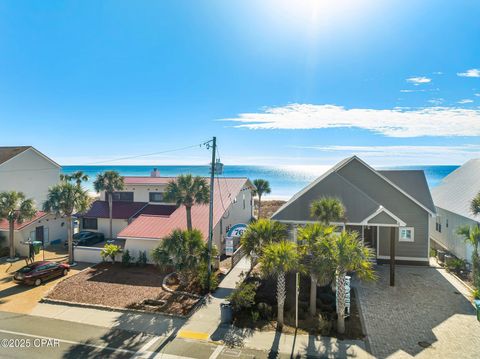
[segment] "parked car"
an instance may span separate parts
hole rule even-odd
[[[44,281],[58,277],[67,275],[70,268],[69,264],[53,262],[45,261],[41,261],[25,266],[17,271],[16,271],[13,278],[15,282],[25,284],[38,286]]]
[[[104,239],[104,234],[96,232],[88,231],[81,231],[73,235],[73,245],[76,246],[90,246],[103,241]],[[68,246],[68,241],[66,241],[64,246]]]

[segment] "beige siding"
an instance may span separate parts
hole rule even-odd
[[[33,198],[38,209],[41,209],[48,193],[48,188],[58,183],[60,171],[60,168],[54,165],[54,164],[37,153],[32,149],[28,149],[0,166],[0,191],[16,191],[23,192],[29,198]]]
[[[141,184],[137,185],[127,185],[122,192],[134,192],[134,202],[149,202],[149,192],[165,192],[166,184],[152,185]],[[100,200],[105,200],[105,194],[103,191],[100,195]]]
[[[470,262],[473,250],[473,247],[465,242],[462,236],[459,236],[456,232],[459,227],[467,225],[472,226],[478,225],[477,222],[462,216],[453,213],[444,209],[437,207],[437,215],[440,222],[442,231],[440,232],[436,230],[436,224],[437,218],[430,218],[430,237],[443,248],[449,251],[459,258],[466,260]],[[447,220],[448,222],[448,228],[447,225]]]
[[[146,251],[148,262],[152,264],[151,255],[152,250],[156,248],[159,244],[161,240],[138,239],[130,239],[130,238],[126,240],[124,250],[128,249],[131,255],[137,260],[139,256],[139,251]]]

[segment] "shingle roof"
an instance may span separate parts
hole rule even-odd
[[[30,146],[13,146],[11,147],[0,147],[0,164],[1,164],[9,160],[14,157],[32,147]]]
[[[445,177],[439,185],[432,189],[432,194],[435,205],[438,207],[471,219],[480,222],[480,216],[473,215],[470,211],[470,205],[471,201],[477,194],[480,190],[480,159],[472,159]]]
[[[112,219],[127,219],[131,218],[136,214],[142,209],[149,204],[145,202],[120,202],[114,201],[112,208]],[[99,218],[109,218],[109,207],[107,201],[94,201],[89,210],[85,213],[77,214],[78,217]]]
[[[379,173],[386,177],[391,181],[430,210],[435,213],[435,208],[425,175],[423,170],[378,170]]]
[[[14,225],[14,230],[20,230],[26,227],[36,221],[47,215],[48,213],[41,211],[37,211],[36,215],[32,218],[28,220],[26,220],[21,223],[15,222]],[[1,220],[0,221],[0,230],[8,230],[9,228],[9,224],[7,220],[3,219]]]
[[[171,231],[178,228],[182,229],[186,229],[186,216],[185,209],[182,205],[174,211],[170,216],[159,216],[142,214],[118,234],[118,237],[127,238],[135,238],[158,239],[162,238],[171,233]],[[232,202],[237,196],[249,183],[248,178],[221,178],[215,181],[213,221],[214,226],[218,223]],[[204,239],[208,239],[208,229],[209,209],[209,205],[194,205],[192,208],[192,223],[194,228],[198,229],[202,232]]]

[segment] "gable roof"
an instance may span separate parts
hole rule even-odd
[[[435,212],[435,207],[429,187],[423,170],[378,170],[377,172],[381,174],[390,180],[416,200],[433,212]]]
[[[0,165],[16,156],[30,148],[32,147],[30,146],[12,146],[10,147],[0,147]]]
[[[32,146],[11,146],[9,147],[0,147],[0,166],[4,163],[12,159],[22,153],[28,150],[32,150],[33,151],[38,155],[46,160],[55,166],[59,168],[61,168],[61,166],[50,158],[45,155],[36,149]]]
[[[293,197],[272,215],[272,219],[278,220],[287,219],[281,214],[301,197],[308,196],[308,192],[312,191],[317,192],[314,188],[321,185],[321,183],[347,165],[352,161],[356,160],[372,172],[381,178],[430,214],[434,214],[435,210],[424,174],[422,179],[419,174],[405,175],[397,173],[393,174],[389,173],[382,174],[381,172],[374,169],[356,156],[352,156],[341,161],[293,196]],[[325,191],[321,192],[322,195],[330,195],[338,197],[343,201],[348,212],[346,215],[349,223],[360,223],[375,211],[382,206],[338,173],[338,177],[348,184],[347,186],[343,183],[339,182],[335,192],[333,190],[329,192]],[[358,208],[357,213],[348,208],[353,205],[358,207],[359,193],[356,194],[357,198],[349,196],[338,195],[338,191],[343,191],[344,186],[353,188],[371,201],[375,206],[374,210],[367,206]],[[417,194],[421,199],[416,198],[413,193]],[[301,205],[298,210],[302,207],[309,207]],[[415,190],[413,186],[419,186]],[[309,203],[314,199],[313,195]],[[368,203],[363,200],[360,203]],[[315,198],[319,198],[318,194]],[[359,217],[364,214],[362,218]]]
[[[15,222],[14,225],[14,230],[20,230],[28,226],[38,220],[46,216],[48,213],[41,211],[37,211],[36,215],[30,219],[26,220],[21,223]],[[9,230],[9,224],[7,220],[6,219],[2,219],[1,221],[0,219],[0,230]]]
[[[444,178],[439,185],[432,189],[432,194],[434,202],[436,206],[467,218],[480,222],[480,215],[474,216],[470,211],[470,206],[471,200],[480,192],[480,158],[470,160]]]
[[[152,215],[142,214],[118,234],[118,237],[124,238],[161,239],[169,234],[175,229],[186,229],[186,215],[184,206],[180,206],[171,215]],[[214,192],[213,226],[215,227],[227,211],[234,198],[238,196],[244,188],[249,188],[252,186],[250,182],[247,178],[226,178],[222,177],[215,181]],[[208,238],[209,205],[194,205],[191,212],[193,227],[201,231],[205,240]]]

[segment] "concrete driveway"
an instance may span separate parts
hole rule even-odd
[[[25,260],[22,259],[14,263],[5,262],[0,264],[0,311],[20,313],[27,314],[31,312],[41,298],[57,283],[65,277],[60,277],[49,281],[37,287],[18,284],[12,281],[13,273],[25,265]],[[45,251],[45,260],[63,262],[67,260],[65,248],[59,247]],[[81,264],[71,269],[68,276],[74,275],[89,265],[84,264]],[[43,260],[42,250],[39,256],[35,256],[38,261]]]
[[[413,357],[428,358],[480,358],[480,324],[476,319],[474,308],[470,302],[468,290],[458,280],[443,269],[430,267],[396,266],[396,287],[389,287],[389,267],[384,265],[376,267],[380,279],[374,283],[363,283],[355,281],[371,353],[378,358],[394,357],[399,358]]]

